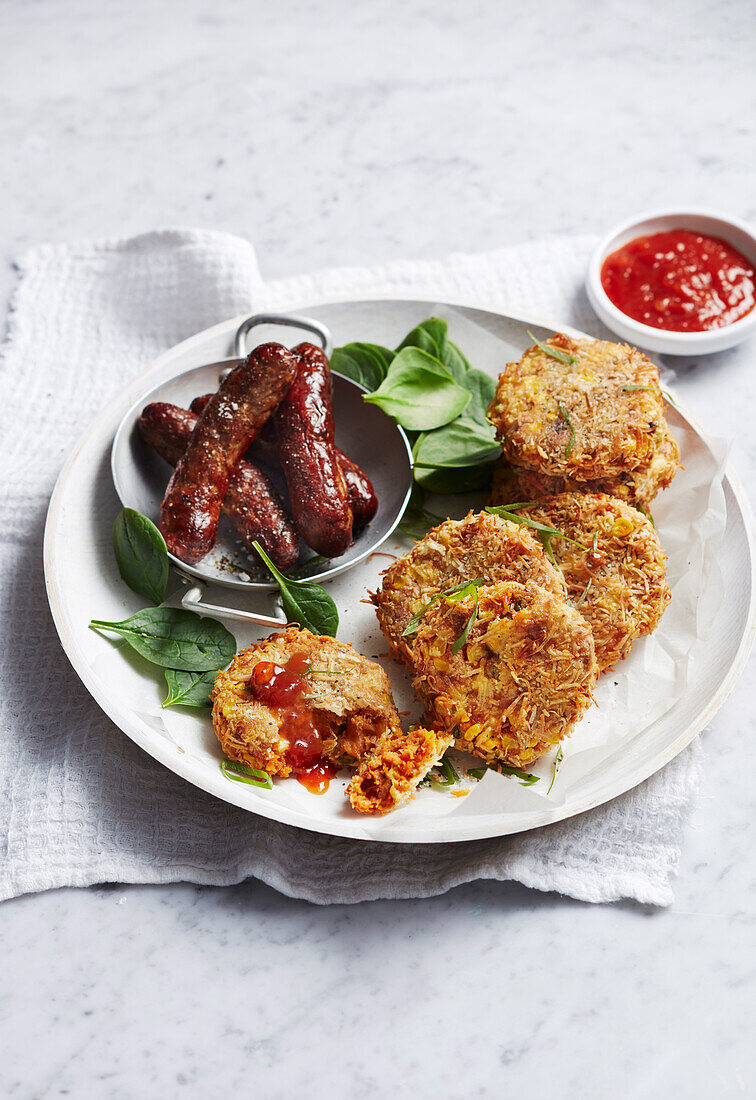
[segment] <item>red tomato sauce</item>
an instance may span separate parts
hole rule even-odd
[[[322,737],[305,698],[311,691],[311,686],[304,677],[312,664],[305,653],[294,653],[284,666],[270,661],[257,662],[252,671],[249,686],[256,699],[275,710],[281,719],[281,732],[289,742],[286,759],[299,781],[314,793],[322,794],[327,790],[330,780],[336,773],[336,769],[322,755]]]
[[[601,282],[604,290],[615,306],[632,319],[656,328],[682,332],[697,332],[729,325],[752,311],[756,302],[753,264],[726,241],[683,228],[635,238],[607,257],[602,265]]]

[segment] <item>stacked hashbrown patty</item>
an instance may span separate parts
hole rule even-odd
[[[474,612],[474,595],[454,603],[439,600],[427,610],[419,627],[414,647],[415,685],[435,722],[455,735],[458,745],[490,762],[524,768],[565,737],[591,701],[597,670],[592,633],[587,621],[561,597],[537,585],[503,581],[478,590],[477,612],[465,643],[455,654],[454,647]]]
[[[470,512],[464,519],[446,521],[433,529],[408,552],[400,557],[386,570],[380,591],[370,595],[376,606],[379,624],[395,655],[411,668],[414,637],[403,635],[410,621],[435,593],[481,576],[489,583],[500,580],[533,581],[555,593],[564,594],[564,579],[547,558],[540,544],[530,531],[491,514]]]
[[[637,349],[601,340],[576,340],[558,333],[543,345],[553,350],[553,355],[537,345],[529,348],[518,362],[506,365],[487,413],[502,447],[504,472],[496,480],[493,503],[511,503],[516,498],[530,500],[569,490],[606,492],[646,508],[658,491],[670,484],[679,464],[679,447],[667,427],[657,368]],[[514,474],[507,474],[506,467],[515,467]]]

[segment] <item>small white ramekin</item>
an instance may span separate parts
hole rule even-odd
[[[634,238],[673,229],[688,229],[725,240],[736,248],[756,266],[756,236],[746,223],[714,211],[698,208],[686,208],[679,210],[666,210],[642,213],[614,228],[598,245],[590,259],[586,280],[586,289],[591,306],[604,324],[624,340],[647,350],[663,354],[693,356],[725,350],[738,344],[756,332],[756,309],[730,325],[698,332],[677,332],[648,326],[627,316],[609,299],[601,284],[601,267],[607,256]]]

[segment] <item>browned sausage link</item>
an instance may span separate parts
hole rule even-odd
[[[293,520],[300,535],[313,550],[327,557],[341,556],[352,542],[353,519],[345,479],[334,452],[334,427],[330,369],[325,352],[306,342],[292,350],[299,362],[298,373],[273,419],[280,461],[287,483]]]
[[[298,561],[299,551],[298,538],[276,491],[265,475],[256,466],[241,459],[231,471],[228,490],[222,504],[222,509],[248,548],[253,551],[252,544],[256,539],[278,567],[284,571],[290,568]],[[146,443],[174,467],[186,449],[198,418],[194,413],[168,403],[156,402],[145,407],[138,422],[139,431]]]
[[[373,520],[378,508],[378,500],[371,482],[365,472],[342,451],[336,446],[334,452],[344,475],[347,487],[349,503],[353,514],[353,526],[355,534]],[[253,453],[265,462],[276,463],[278,456],[278,452],[273,425],[270,420],[257,436],[253,445]],[[199,415],[213,395],[207,394],[195,398],[189,408]]]
[[[359,531],[372,521],[378,509],[378,500],[371,481],[360,467],[338,448],[335,448],[335,453],[346,482],[350,506],[352,510],[354,531]]]
[[[227,376],[202,413],[169,483],[161,508],[160,527],[169,550],[182,561],[193,564],[202,559],[215,543],[222,501],[227,492],[230,473],[287,391],[298,370],[297,358],[280,344],[268,343],[259,346]]]

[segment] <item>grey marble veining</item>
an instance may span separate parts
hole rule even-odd
[[[209,226],[250,236],[269,277],[333,265],[479,251],[556,232],[598,232],[636,209],[671,203],[710,204],[754,220],[754,8],[748,3],[592,4],[459,2],[230,2],[133,0],[129,5],[14,0],[0,9],[0,98],[2,295],[13,290],[12,257],[39,241],[119,236],[166,224]],[[701,798],[687,833],[674,907],[659,913],[631,904],[597,908],[511,886],[473,884],[432,900],[317,909],[252,883],[229,889],[113,887],[21,898],[0,908],[0,1093],[12,1097],[142,1098],[242,1096],[374,1097],[720,1098],[752,1096],[754,1009],[754,674],[752,665],[705,735],[708,763]],[[680,395],[714,434],[733,437],[733,459],[753,501],[756,346],[693,363],[674,361]]]

